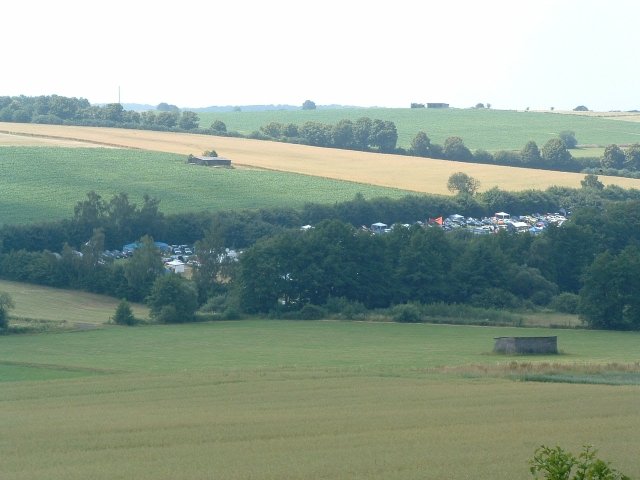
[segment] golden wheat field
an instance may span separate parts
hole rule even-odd
[[[545,189],[551,186],[579,187],[582,174],[446,161],[407,156],[361,152],[264,141],[193,134],[108,128],[6,123],[1,123],[0,133],[17,135],[23,143],[26,135],[36,144],[44,140],[77,141],[105,146],[133,148],[182,154],[200,154],[206,150],[215,149],[219,155],[231,159],[234,165],[282,171],[402,189],[426,193],[448,194],[446,187],[448,177],[453,173],[462,171],[481,181],[481,190],[486,190],[496,186],[504,190],[517,191],[532,189]],[[601,176],[600,180],[606,185],[613,184],[626,188],[640,188],[640,179]],[[5,141],[11,136],[4,135]]]

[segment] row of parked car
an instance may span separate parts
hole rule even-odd
[[[425,227],[439,227],[446,231],[465,229],[474,234],[478,235],[495,233],[501,230],[506,230],[516,233],[525,233],[538,234],[550,225],[560,226],[566,221],[571,212],[564,211],[544,214],[537,213],[519,216],[503,212],[498,212],[492,217],[477,218],[454,214],[444,217],[430,218],[426,223],[421,221],[415,223]],[[375,234],[389,233],[394,227],[378,221],[369,227],[362,227]],[[408,227],[411,225],[403,225]]]

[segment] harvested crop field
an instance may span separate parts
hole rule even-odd
[[[497,186],[504,190],[517,191],[532,189],[545,189],[551,186],[579,187],[583,174],[465,163],[396,155],[371,153],[244,139],[191,134],[107,128],[1,123],[0,132],[24,135],[39,135],[70,140],[89,142],[103,146],[116,146],[182,154],[199,154],[206,150],[215,149],[220,156],[230,158],[235,166],[244,166],[296,173],[428,193],[448,194],[445,183],[452,173],[462,171],[478,179],[481,183],[481,191]],[[640,179],[601,176],[600,180],[606,185],[613,184],[626,188],[640,188]]]

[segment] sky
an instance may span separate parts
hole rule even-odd
[[[8,0],[2,5],[0,95],[58,95],[86,98],[92,103],[171,103],[182,108],[231,105],[280,104],[301,105],[307,98],[319,105],[337,104],[370,107],[408,107],[410,103],[443,102],[460,109],[483,103],[497,109],[544,109],[569,110],[581,104],[595,111],[640,109],[640,62],[636,59],[640,40],[640,3],[636,0],[392,0],[326,0],[307,2],[300,0],[173,0],[83,1],[72,0]]]

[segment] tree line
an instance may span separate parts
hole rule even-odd
[[[551,306],[562,311],[580,312],[589,325],[597,328],[640,329],[640,300],[636,295],[640,274],[640,251],[638,247],[640,219],[636,214],[640,201],[611,203],[604,209],[583,209],[575,213],[571,221],[561,227],[551,227],[541,236],[500,234],[476,237],[448,234],[437,228],[396,228],[386,235],[373,235],[336,220],[325,221],[310,231],[289,231],[260,241],[246,251],[241,258],[237,280],[239,303],[246,311],[262,314],[280,310],[298,310],[308,305],[325,306],[335,298],[362,305],[366,308],[385,308],[410,302],[464,304],[488,308],[519,308],[536,305]]]
[[[356,120],[343,119],[334,124],[309,121],[301,125],[272,122],[247,135],[228,130],[223,121],[216,120],[208,127],[201,127],[198,114],[191,111],[181,111],[177,106],[160,103],[155,111],[140,112],[125,110],[120,103],[112,103],[102,106],[90,105],[87,99],[53,95],[36,97],[18,96],[0,96],[0,121],[116,127],[183,132],[279,141],[324,147],[409,155],[458,161],[555,170],[636,177],[640,176],[640,144],[636,143],[625,148],[613,144],[607,146],[601,158],[574,158],[569,151],[578,144],[574,132],[564,131],[546,142],[540,149],[534,140],[526,143],[520,151],[499,151],[492,153],[481,149],[471,152],[460,136],[447,137],[443,145],[435,144],[424,131],[418,132],[412,140],[409,148],[405,149],[397,146],[398,135],[396,125],[391,121],[362,117]]]
[[[190,111],[181,111],[177,108],[160,108],[156,111],[137,112],[132,110],[127,110],[119,103],[111,103],[104,105],[91,105],[87,99],[55,95],[34,97],[20,96],[0,96],[0,121],[8,122],[92,126],[115,127],[178,131],[188,131],[199,130],[199,117],[197,113]],[[206,130],[200,133],[207,133]]]
[[[374,309],[403,305],[411,302],[461,304],[487,308],[532,308],[545,305],[567,312],[580,312],[591,326],[599,328],[640,329],[640,300],[636,300],[640,266],[640,196],[637,191],[610,187],[599,188],[586,181],[581,189],[551,189],[545,192],[502,192],[494,188],[486,198],[459,195],[452,197],[437,196],[366,200],[362,197],[332,205],[309,205],[299,210],[276,209],[163,216],[155,199],[146,198],[141,206],[131,205],[125,193],[106,201],[92,191],[76,207],[73,219],[41,225],[5,226],[1,229],[0,276],[7,279],[90,291],[141,302],[163,288],[183,291],[193,308],[278,315],[313,309]],[[537,236],[502,234],[476,237],[462,232],[446,233],[437,228],[396,227],[387,235],[373,235],[358,226],[383,219],[391,223],[410,223],[451,211],[470,216],[502,210],[525,212],[544,211],[570,199],[575,207],[570,222]],[[196,242],[199,264],[190,283],[166,286],[166,275],[153,239],[174,242],[178,237]],[[117,261],[106,259],[101,253],[116,241],[141,234],[141,246],[129,260]],[[174,321],[191,317],[177,307],[160,303],[156,315]],[[224,255],[227,247],[244,248],[238,263]],[[55,230],[62,245],[42,248]],[[64,235],[76,235],[77,244],[68,244]],[[26,241],[36,232],[29,249],[16,241]],[[307,222],[317,226],[307,232],[299,229]]]
[[[527,190],[519,192],[509,192],[495,187],[475,195],[461,194],[450,196],[430,194],[422,195],[409,195],[398,199],[380,198],[365,200],[361,194],[349,201],[327,204],[307,203],[300,209],[282,208],[210,212],[188,212],[165,215],[160,209],[160,200],[144,195],[141,204],[132,203],[127,194],[122,192],[107,199],[93,191],[87,193],[85,198],[76,203],[73,217],[64,220],[26,224],[7,224],[0,226],[0,253],[23,250],[61,252],[65,243],[79,251],[97,228],[104,232],[105,249],[117,249],[146,235],[171,244],[192,244],[204,237],[206,231],[213,229],[219,234],[225,247],[240,249],[248,247],[262,237],[272,235],[286,228],[293,228],[308,224],[316,224],[327,219],[337,219],[355,226],[368,225],[381,221],[388,223],[409,223],[454,213],[475,217],[492,216],[497,210],[517,213],[554,212],[563,209],[570,211],[580,207],[602,208],[611,201],[640,200],[640,190],[623,188],[613,185],[604,186],[595,175],[586,175],[581,188],[551,187],[546,190]]]

